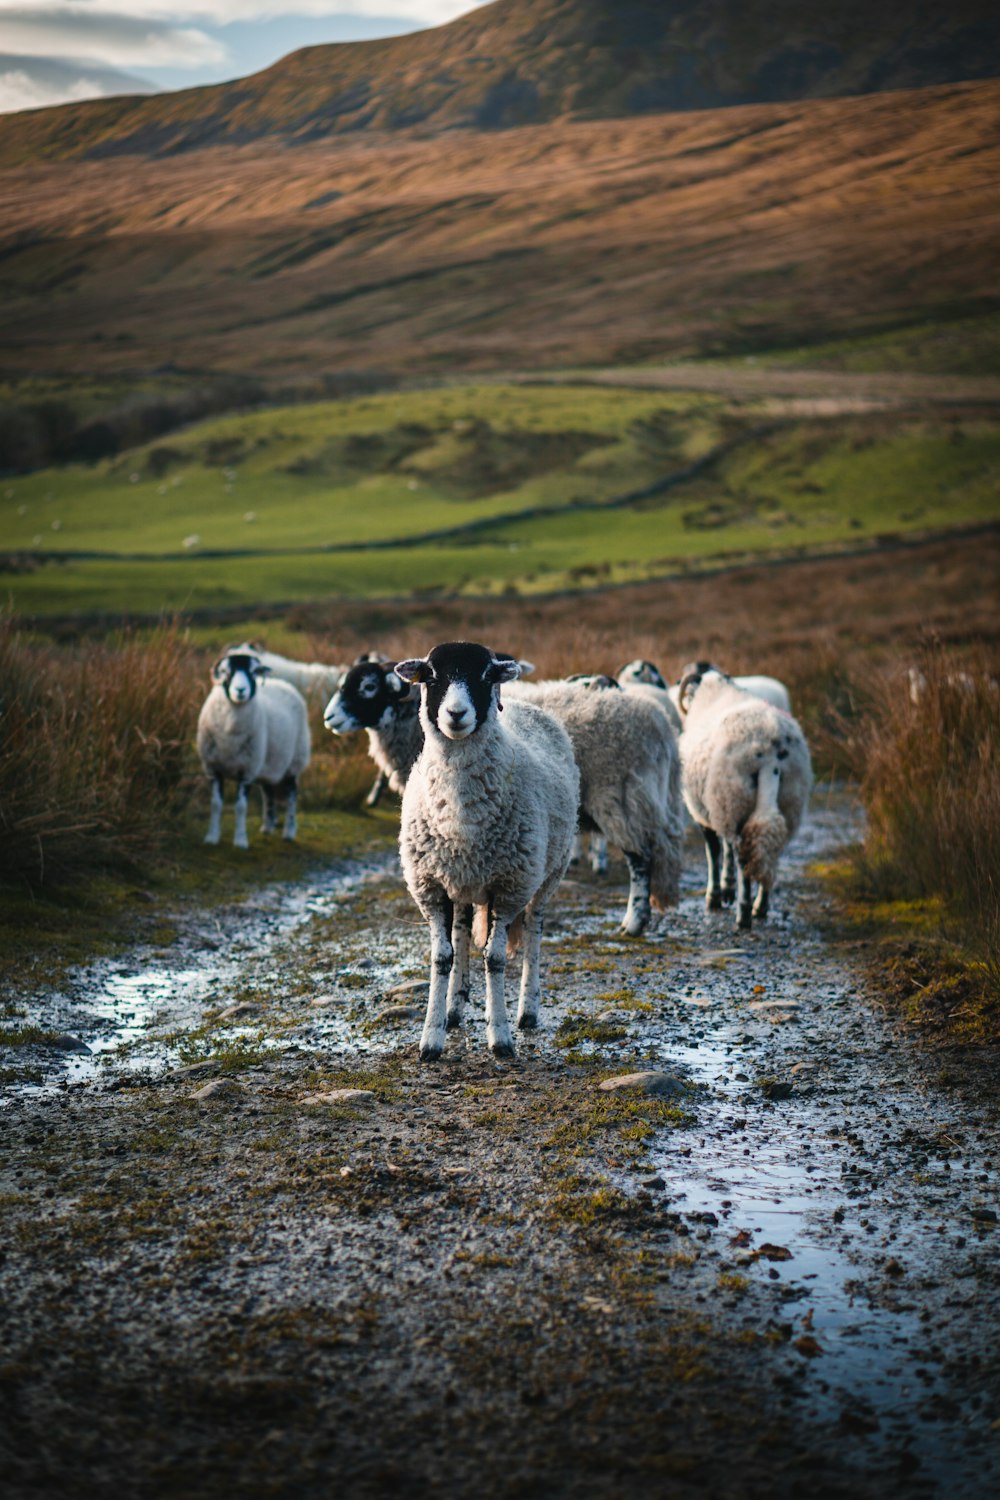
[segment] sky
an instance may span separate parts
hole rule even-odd
[[[0,113],[113,94],[180,88],[234,78],[259,70],[301,46],[388,36],[446,23],[485,0],[282,0],[183,0],[173,7],[157,0],[0,0]]]

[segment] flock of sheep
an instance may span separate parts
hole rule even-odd
[[[274,831],[277,795],[286,797],[285,837],[295,837],[297,782],[311,754],[305,692],[329,695],[323,722],[337,735],[366,730],[378,776],[367,801],[373,805],[387,785],[402,796],[400,851],[405,881],[430,930],[432,977],[419,1055],[427,1061],[441,1056],[447,1031],[460,1024],[469,992],[469,952],[473,935],[485,956],[487,1042],[495,1056],[511,1056],[514,1048],[504,995],[507,948],[523,947],[517,1027],[536,1026],[540,999],[540,942],[545,905],[571,862],[580,832],[589,832],[594,869],[605,868],[608,842],[622,850],[630,873],[623,932],[638,936],[652,914],[678,901],[685,806],[703,832],[708,864],[707,907],[714,910],[735,901],[739,929],[766,915],[781,852],[800,824],[813,779],[808,748],[783,685],[772,678],[731,678],[708,662],[693,663],[670,688],[650,662],[630,662],[614,678],[598,675],[532,683],[521,680],[532,665],[473,642],[437,645],[426,657],[395,662],[370,652],[348,669],[289,660],[246,643],[227,650],[213,668],[213,686],[198,717],[198,750],[213,787],[208,843],[219,843],[225,780],[236,782],[235,845],[245,848],[248,788],[259,782],[264,798],[264,831]]]

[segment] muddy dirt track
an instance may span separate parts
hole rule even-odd
[[[0,1463],[8,1496],[575,1496],[994,1495],[1000,1485],[1000,1201],[995,1059],[920,1047],[868,992],[856,954],[837,940],[809,866],[857,829],[852,804],[822,788],[788,860],[768,927],[736,937],[730,915],[704,912],[702,853],[689,843],[682,905],[639,941],[620,938],[624,867],[604,881],[576,871],[551,907],[542,1026],[507,1064],[489,1057],[477,1004],[435,1067],[417,1063],[427,940],[389,859],[316,877],[312,886],[264,890],[238,909],[181,913],[177,942],[81,970],[56,994],[16,997],[22,1020],[84,1041],[90,1052],[14,1047],[3,1058]],[[601,1090],[599,1082],[638,1070],[659,1072],[658,1092]]]

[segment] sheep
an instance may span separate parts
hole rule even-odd
[[[237,653],[252,653],[269,672],[272,677],[293,685],[307,700],[314,694],[328,698],[335,690],[347,670],[346,666],[326,663],[298,661],[266,650],[255,642],[245,642],[227,649]]]
[[[660,672],[651,662],[641,659],[626,664],[617,672],[617,680],[624,690],[643,696],[657,704],[666,715],[676,733],[680,734],[682,730],[682,720],[677,704]]]
[[[468,950],[473,908],[485,959],[487,1043],[496,1057],[515,1054],[504,995],[507,938],[520,918],[524,954],[516,1025],[522,1030],[536,1027],[540,1000],[540,937],[545,904],[566,870],[578,812],[579,778],[568,734],[555,718],[530,704],[509,701],[501,721],[500,687],[519,676],[519,664],[475,642],[450,642],[436,646],[427,657],[398,662],[394,671],[403,681],[421,684],[420,720],[425,742],[404,789],[399,848],[406,885],[431,929],[430,995],[420,1046],[420,1058],[428,1062],[441,1056],[447,1029],[459,1024],[468,986]]]
[[[769,676],[759,675],[734,676],[730,680],[743,689],[768,702],[787,713],[791,713],[791,700],[787,687],[779,680]],[[688,676],[701,674],[711,669],[718,670],[712,663],[703,660],[685,665],[676,684],[670,685],[667,690],[672,702],[679,707],[680,683]],[[642,663],[645,667],[652,664]]]
[[[660,708],[631,694],[552,679],[538,684],[517,682],[509,686],[506,697],[534,703],[552,713],[563,723],[570,737],[581,777],[580,824],[587,831],[596,830],[623,851],[629,868],[630,892],[621,931],[638,936],[650,921],[651,905],[661,908],[677,903],[681,861],[682,823],[679,761],[676,736]]]
[[[684,798],[692,816],[703,830],[708,865],[707,910],[719,909],[723,905],[719,874],[720,841],[732,846],[735,852],[737,887],[737,929],[750,929],[753,916],[765,919],[780,854],[799,826],[812,784],[810,756],[802,731],[791,715],[742,688],[711,665],[704,672],[687,674],[681,684],[680,703],[686,719],[681,745]],[[757,897],[751,912],[752,881],[760,883]]]
[[[324,712],[324,723],[334,734],[344,734],[364,728],[368,732],[369,752],[379,769],[375,782],[366,799],[366,804],[374,808],[386,786],[401,796],[408,775],[422,748],[423,735],[419,720],[419,689],[403,680],[396,674],[390,661],[373,652],[360,656],[345,673]]]
[[[247,792],[253,782],[261,784],[264,802],[263,833],[275,831],[277,794],[281,792],[287,797],[283,837],[294,840],[297,832],[297,780],[310,760],[310,734],[306,704],[300,693],[284,680],[266,681],[270,669],[251,651],[229,650],[216,662],[212,672],[213,685],[200,711],[197,729],[198,752],[206,774],[212,779],[211,815],[205,842],[214,846],[220,841],[225,779],[236,780],[234,846],[247,849]]]

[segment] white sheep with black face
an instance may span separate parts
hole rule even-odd
[[[316,662],[306,662],[289,658],[267,650],[253,642],[245,642],[231,648],[236,653],[252,653],[273,678],[289,683],[308,699],[315,695],[327,699],[336,689],[348,668],[344,665]]]
[[[396,675],[421,686],[420,722],[425,740],[405,784],[399,847],[405,880],[431,931],[430,995],[420,1047],[421,1059],[435,1060],[443,1050],[447,1029],[458,1024],[468,989],[468,953],[473,911],[485,958],[487,1042],[495,1056],[512,1056],[514,1047],[503,993],[508,939],[517,923],[522,929],[523,957],[517,1024],[522,1030],[536,1027],[540,1000],[540,941],[544,908],[567,868],[578,812],[579,778],[569,738],[557,719],[530,704],[500,701],[500,688],[519,676],[519,663],[476,643],[454,642],[436,646],[427,657],[397,662]]]
[[[676,701],[661,674],[653,663],[645,659],[637,659],[622,666],[616,675],[616,679],[623,690],[634,693],[657,705],[666,716],[677,734],[682,732],[682,720]]]
[[[236,781],[234,846],[247,848],[247,799],[250,785],[260,783],[264,800],[263,832],[273,832],[276,825],[276,806],[279,793],[287,799],[283,836],[293,840],[297,832],[297,781],[310,759],[310,734],[306,704],[300,693],[284,680],[267,681],[269,670],[254,652],[240,649],[225,652],[212,670],[213,686],[200,711],[197,729],[197,748],[205,772],[212,780],[211,815],[205,842],[214,845],[220,842],[225,780]]]
[[[811,756],[800,727],[792,715],[742,688],[711,665],[705,671],[688,673],[681,682],[680,703],[686,724],[680,741],[684,798],[705,839],[708,868],[707,906],[710,911],[723,905],[719,860],[723,844],[734,848],[736,868],[737,927],[750,928],[753,916],[765,918],[781,852],[801,823],[812,784]],[[751,910],[752,881],[760,885]]]
[[[390,659],[373,652],[361,656],[344,674],[324,713],[324,725],[338,736],[366,729],[370,754],[379,770],[376,780],[366,799],[367,806],[376,806],[386,786],[401,796],[410,771],[422,748],[423,734],[419,719],[419,689],[398,677]]]

